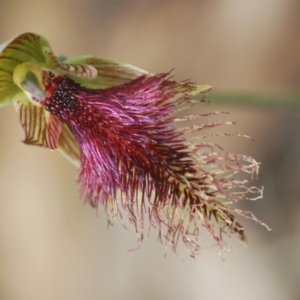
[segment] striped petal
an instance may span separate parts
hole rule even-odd
[[[96,69],[98,73],[97,77],[90,79],[80,78],[73,76],[68,76],[76,82],[81,84],[86,87],[96,89],[104,89],[120,85],[131,81],[142,75],[149,74],[149,72],[143,70],[133,66],[129,64],[120,63],[112,60],[101,58],[93,56],[82,56],[80,57],[76,57],[65,60],[64,63],[69,64],[86,64],[92,66]]]
[[[41,146],[53,149],[57,148],[59,136],[61,131],[61,123],[57,117],[53,115],[48,112],[42,107],[36,106],[31,103],[26,97],[24,93],[20,93],[13,99],[13,103],[17,112],[19,116],[20,122],[24,130],[25,134],[25,138],[23,142],[27,144]]]
[[[136,79],[141,76],[146,75],[152,75],[146,71],[131,65],[103,58],[92,56],[81,56],[67,59],[63,62],[66,64],[77,65],[81,65],[85,64],[93,67],[98,71],[97,77],[93,78],[79,78],[74,76],[66,75],[75,81],[85,87],[95,89],[105,89],[125,84],[131,81]],[[191,97],[191,103],[194,103],[193,97],[203,93],[207,92],[211,89],[212,85],[201,85],[201,86],[186,82],[178,83],[177,87],[180,93],[174,93],[174,97],[171,97],[170,101],[173,101],[187,94]],[[199,100],[196,100],[195,103],[199,103]]]
[[[51,57],[46,57],[44,51],[45,48],[49,49],[50,46],[46,39],[38,35],[31,33],[26,33],[18,36],[10,41],[0,45],[0,107],[5,105],[10,104],[13,98],[20,90],[13,82],[13,72],[16,66],[24,62],[46,62],[51,67],[55,67],[55,61],[52,60]]]

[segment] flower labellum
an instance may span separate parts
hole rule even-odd
[[[83,199],[94,207],[103,206],[111,224],[125,215],[142,241],[147,219],[150,226],[157,228],[159,238],[162,242],[170,244],[176,253],[179,240],[186,245],[190,255],[195,256],[201,249],[199,238],[201,228],[205,228],[220,250],[225,248],[224,234],[236,234],[240,240],[245,241],[244,228],[236,219],[236,215],[241,215],[266,226],[251,213],[231,207],[237,201],[261,198],[261,189],[247,186],[258,170],[258,163],[249,156],[231,154],[216,144],[205,141],[210,135],[199,135],[201,131],[211,128],[233,123],[222,121],[209,122],[188,126],[183,124],[188,121],[194,121],[221,113],[217,112],[191,115],[185,115],[184,110],[203,101],[211,86],[197,86],[187,81],[179,83],[173,80],[169,73],[159,74],[152,74],[129,65],[91,56],[86,56],[62,60],[55,56],[46,40],[41,36],[31,33],[25,33],[5,44],[0,53],[0,102],[2,106],[12,102],[18,112],[21,124],[25,132],[25,143],[56,149],[79,167],[78,181]],[[245,173],[250,179],[240,179],[237,173]]]

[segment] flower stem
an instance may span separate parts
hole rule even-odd
[[[280,109],[290,110],[292,109],[296,110],[300,110],[300,90],[293,89],[295,90],[289,89],[291,90],[279,90],[261,91],[239,92],[221,91],[221,92],[213,90],[207,98],[208,98],[212,105],[221,104],[232,105],[242,107],[242,106],[254,108]]]

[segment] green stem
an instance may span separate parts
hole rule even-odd
[[[248,92],[221,92],[212,90],[212,92],[208,94],[207,99],[210,101],[211,105],[221,104],[232,105],[242,107],[242,106],[246,107],[255,108],[271,109],[300,110],[300,90],[282,90],[274,91]]]

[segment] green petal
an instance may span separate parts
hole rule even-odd
[[[104,89],[116,86],[130,82],[138,77],[146,74],[151,75],[151,73],[131,65],[103,58],[92,56],[82,56],[66,59],[63,63],[70,64],[86,64],[95,67],[98,73],[98,77],[91,79],[79,78],[74,76],[66,75],[75,81],[86,87],[96,89]],[[178,83],[177,90],[183,92],[180,94],[176,94],[172,100],[175,100],[175,98],[182,97],[182,94],[187,94],[193,98],[206,93],[213,87],[210,85],[195,85],[188,82],[183,82],[182,84]]]
[[[53,115],[48,112],[42,107],[36,106],[31,103],[21,91],[13,100],[13,103],[17,112],[19,116],[20,122],[24,130],[25,134],[25,138],[23,142],[27,144],[41,146],[53,149],[57,148],[58,144],[59,137],[61,130],[61,123],[57,117]]]
[[[77,143],[73,135],[70,131],[67,125],[62,123],[61,133],[58,142],[58,149],[61,153],[64,156],[68,159],[74,164],[78,167],[79,167],[80,163],[80,158],[81,154]]]
[[[40,36],[33,33],[26,33],[18,36],[10,41],[0,45],[0,107],[6,105],[10,103],[12,99],[20,90],[13,82],[13,72],[16,66],[22,63],[27,62],[32,62],[47,63],[48,66],[53,68],[57,66],[56,60],[52,58],[52,57],[49,53],[50,46],[46,39]],[[46,48],[49,52],[44,52]]]
[[[67,76],[86,87],[96,89],[104,89],[126,83],[142,75],[148,74],[150,73],[143,70],[133,66],[129,64],[126,64],[103,58],[92,56],[82,56],[78,57],[70,58],[64,61],[64,63],[69,64],[86,64],[95,67],[98,73],[97,77],[90,79],[80,78],[73,76]]]

